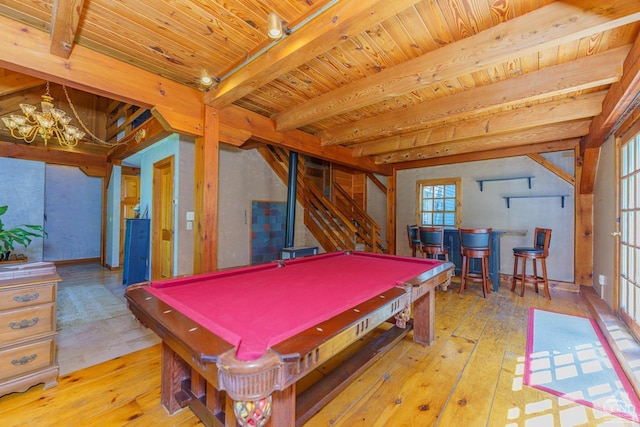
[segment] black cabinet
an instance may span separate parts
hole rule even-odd
[[[503,231],[497,231],[493,230],[491,237],[491,244],[489,260],[489,274],[492,281],[492,286],[494,291],[498,290],[500,282],[500,235],[504,233]],[[449,254],[449,259],[455,266],[454,274],[460,277],[462,268],[462,258],[460,248],[459,229],[444,229],[444,246],[448,248]],[[476,273],[481,273],[481,263],[479,259],[472,259],[470,266],[471,272]]]
[[[123,285],[130,285],[148,280],[149,253],[150,247],[150,219],[129,218],[131,219],[125,219],[126,225],[124,256]]]

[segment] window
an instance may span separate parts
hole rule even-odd
[[[424,226],[455,227],[459,227],[461,223],[461,178],[448,178],[450,179],[426,180],[417,182],[417,224]]]
[[[619,185],[620,213],[619,270],[619,288],[618,297],[620,315],[635,333],[640,333],[640,238],[638,231],[640,227],[640,132],[621,144],[620,151],[620,178]]]

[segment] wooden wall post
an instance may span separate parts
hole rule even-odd
[[[387,214],[386,237],[388,246],[387,253],[392,254],[396,254],[396,220],[397,190],[397,171],[394,167],[392,175],[389,176],[387,180]]]
[[[217,260],[218,232],[217,222],[218,218],[219,172],[219,141],[220,117],[217,109],[205,106],[204,111],[204,133],[202,137],[197,137],[195,143],[194,192],[195,218],[193,274],[212,272],[217,269]]]
[[[574,267],[575,273],[574,280],[576,285],[593,286],[593,202],[594,198],[592,185],[590,192],[586,193],[583,188],[583,174],[588,174],[593,176],[595,181],[597,162],[592,159],[588,163],[591,170],[587,171],[583,170],[585,164],[584,159],[580,154],[580,149],[578,145],[575,151],[575,159],[576,186],[574,192],[575,196],[574,231]],[[589,156],[599,156],[599,148],[590,148]]]

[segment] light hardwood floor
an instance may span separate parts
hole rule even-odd
[[[436,306],[436,340],[430,348],[414,344],[409,337],[397,345],[308,422],[305,426],[536,426],[629,426],[633,424],[620,418],[599,413],[580,405],[565,401],[523,385],[524,358],[528,312],[532,307],[585,316],[589,314],[582,297],[575,293],[553,291],[551,302],[528,289],[522,298],[511,292],[506,284],[483,300],[479,286],[473,286],[461,296],[456,283],[446,291],[437,291]],[[129,426],[180,426],[199,425],[198,421],[188,408],[170,416],[160,404],[160,346],[157,345],[61,376],[58,387],[43,391],[41,385],[33,387],[25,393],[14,393],[0,398],[0,426],[68,426],[72,425]],[[314,375],[321,375],[333,366],[328,366]],[[297,390],[305,388],[304,379]]]

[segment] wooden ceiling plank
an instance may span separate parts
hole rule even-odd
[[[55,55],[68,59],[71,53],[74,43],[83,6],[84,0],[54,0],[52,11],[52,16],[50,32],[50,52]]]
[[[270,145],[279,146],[301,153],[361,170],[387,175],[391,175],[391,167],[375,164],[371,158],[353,158],[351,150],[347,148],[339,146],[321,147],[318,138],[312,135],[296,130],[283,133],[276,130],[274,120],[235,106],[229,106],[219,111],[221,127],[225,126],[240,131],[251,132],[251,139]]]
[[[639,34],[631,50],[624,61],[622,78],[611,86],[604,100],[602,113],[595,117],[592,123],[589,134],[582,139],[581,146],[582,153],[588,148],[598,148],[604,143],[606,138],[619,118],[624,112],[627,107],[640,92],[640,34]],[[589,174],[583,174],[583,178]]]
[[[442,143],[454,143],[455,141],[508,133],[557,123],[589,118],[599,114],[606,91],[601,91],[574,98],[568,98],[524,108],[517,109],[463,122],[458,122],[454,125],[431,129],[424,131],[399,135],[357,145],[353,147],[354,156],[363,156],[378,155],[389,152],[410,149]]]
[[[465,163],[467,162],[489,160],[527,155],[531,153],[539,153],[554,152],[572,150],[579,144],[580,138],[572,138],[563,140],[524,145],[515,147],[497,149],[460,154],[450,156],[440,157],[394,164],[396,170],[420,168],[444,165]]]
[[[417,149],[396,152],[375,157],[376,163],[387,164],[392,164],[428,158],[448,156],[490,150],[512,148],[517,146],[557,140],[581,137],[587,133],[590,120],[579,120],[575,122],[554,124],[512,133],[508,133],[492,136],[487,136],[437,144],[421,147]]]
[[[183,121],[175,128],[180,128],[184,133],[198,135],[202,133],[203,104],[202,93],[122,62],[107,57],[78,45],[74,47],[72,57],[68,60],[49,53],[49,39],[46,33],[27,27],[23,24],[0,16],[0,25],[5,36],[13,41],[9,43],[0,43],[0,66],[19,72],[28,74],[95,94],[148,108],[155,106],[170,106]]]
[[[375,136],[391,135],[416,126],[428,127],[445,120],[450,121],[462,119],[471,113],[476,114],[516,103],[536,101],[543,98],[571,93],[577,91],[613,83],[622,77],[622,64],[632,46],[625,46],[563,64],[558,65],[488,85],[473,89],[397,111],[362,120],[343,126],[332,128],[319,133],[323,145],[337,144],[362,141]]]
[[[640,2],[635,0],[597,2],[596,7],[587,10],[562,2],[556,2],[456,42],[444,46],[434,51],[350,84],[274,115],[279,130],[293,129],[362,107],[449,79],[487,68],[506,61],[593,34],[640,20]],[[593,2],[584,2],[588,8]]]
[[[346,39],[356,35],[374,25],[419,2],[419,0],[373,0],[366,3],[351,1],[338,3],[312,20],[223,81],[215,88],[205,94],[205,103],[216,108],[223,108],[283,74],[326,52]]]

